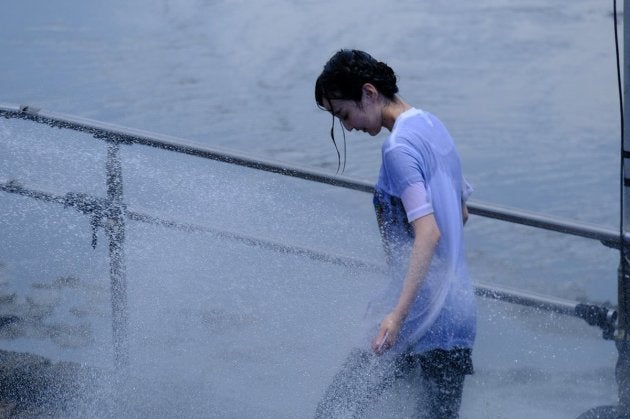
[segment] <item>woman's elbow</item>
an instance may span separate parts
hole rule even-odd
[[[436,225],[435,225],[431,228],[430,233],[430,238],[432,242],[437,243],[440,239],[441,237],[441,233],[438,226]]]
[[[440,239],[441,233],[433,214],[429,214],[412,222],[416,239],[416,242],[427,242],[436,244]]]

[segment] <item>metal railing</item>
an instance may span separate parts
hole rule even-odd
[[[369,193],[373,192],[373,185],[365,181],[342,176],[332,176],[313,170],[295,167],[278,162],[265,161],[232,151],[209,148],[190,143],[183,139],[45,111],[31,107],[0,104],[0,116],[7,118],[20,118],[57,127],[80,131],[92,134],[94,138],[108,142],[107,169],[107,197],[103,198],[77,193],[62,195],[31,189],[14,181],[0,179],[0,190],[70,207],[91,217],[92,245],[96,246],[96,228],[103,227],[109,240],[110,274],[112,297],[114,347],[116,367],[122,368],[128,363],[127,332],[127,303],[124,249],[125,219],[155,224],[187,231],[204,231],[217,237],[240,241],[246,244],[299,255],[326,262],[373,269],[384,270],[384,266],[354,258],[329,254],[320,250],[279,243],[267,239],[209,227],[181,223],[127,210],[122,196],[122,178],[119,151],[120,144],[139,144],[293,177]],[[476,283],[476,295],[581,318],[602,329],[604,338],[613,339],[618,314],[614,308],[530,293],[520,290]],[[606,246],[618,248],[622,244],[619,232],[599,226],[470,200],[468,204],[470,214],[601,241]],[[630,236],[626,234],[623,238],[625,243],[630,243]]]

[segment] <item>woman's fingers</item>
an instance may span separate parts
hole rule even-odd
[[[388,315],[385,318],[382,322],[378,333],[372,340],[371,345],[374,352],[380,355],[393,346],[396,340],[400,328],[401,320],[399,316],[392,312]]]
[[[381,355],[387,349],[391,346],[391,342],[388,342],[389,330],[385,328],[381,328],[376,336],[372,340],[372,350],[379,355]]]

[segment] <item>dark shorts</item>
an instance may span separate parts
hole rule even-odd
[[[473,373],[471,350],[458,348],[449,351],[441,350],[434,350],[422,355],[411,355],[412,361],[419,363],[421,373],[424,379],[426,395],[423,408],[419,410],[419,417],[434,418],[458,418],[465,376]]]
[[[364,413],[379,396],[397,380],[420,376],[422,388],[417,389],[417,418],[458,418],[465,375],[473,373],[471,350],[467,348],[456,348],[452,350],[434,350],[421,354],[405,354],[396,358],[378,357],[372,353],[361,350],[352,351],[341,369],[336,375],[317,408],[315,418],[362,417]]]

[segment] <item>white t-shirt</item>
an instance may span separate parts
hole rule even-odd
[[[472,190],[462,175],[460,161],[452,139],[445,127],[436,117],[427,112],[412,107],[398,117],[390,135],[382,147],[382,164],[375,190],[374,203],[387,259],[392,275],[391,283],[370,303],[367,317],[372,323],[370,333],[374,333],[383,317],[393,309],[400,296],[415,235],[409,222],[432,213],[441,232],[430,266],[417,297],[408,314],[392,352],[409,351],[419,353],[434,349],[471,348],[474,342],[476,330],[476,308],[474,290],[470,282],[466,261],[463,236],[462,203],[466,201]]]

